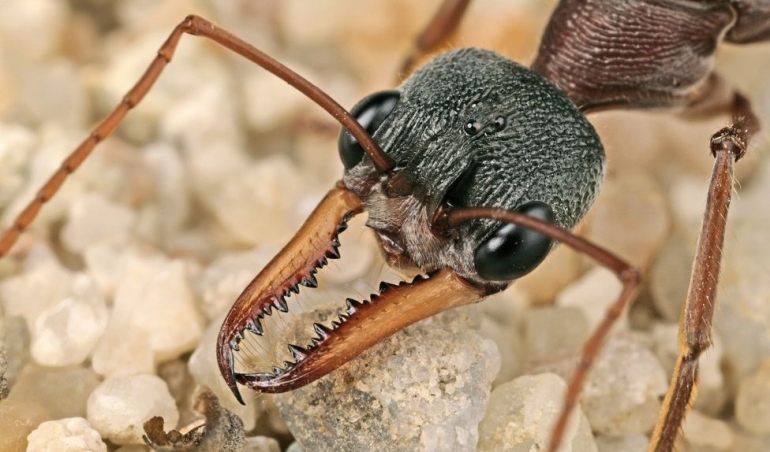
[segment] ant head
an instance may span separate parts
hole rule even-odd
[[[339,139],[340,154],[345,166],[344,185],[362,198],[369,213],[368,225],[376,231],[386,255],[392,264],[417,267],[425,272],[448,266],[473,283],[501,288],[539,265],[551,247],[548,238],[509,224],[479,218],[453,227],[441,220],[448,209],[470,207],[494,207],[515,210],[571,230],[591,206],[603,177],[604,155],[600,140],[592,126],[565,95],[541,76],[493,52],[473,48],[453,51],[438,57],[407,79],[398,91],[383,91],[367,97],[351,111],[396,166],[387,173],[377,170],[352,136],[344,130]]]

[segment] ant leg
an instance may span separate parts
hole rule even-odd
[[[445,0],[429,23],[418,36],[415,41],[414,47],[411,52],[404,61],[399,72],[399,78],[402,80],[415,70],[417,65],[418,61],[428,54],[433,52],[448,39],[456,30],[466,10],[470,3],[470,0]]]
[[[679,335],[679,347],[680,351],[670,385],[653,434],[649,450],[659,452],[672,451],[686,412],[694,399],[698,375],[698,360],[701,353],[711,345],[711,326],[716,298],[726,222],[733,186],[733,163],[744,155],[746,148],[747,132],[742,122],[722,129],[711,137],[711,151],[716,159],[709,190],[707,204],[699,238],[688,292],[680,318]]]
[[[712,72],[701,86],[690,94],[686,109],[681,115],[688,119],[697,119],[706,118],[727,112],[740,123],[745,135],[746,143],[750,140],[754,134],[758,132],[761,127],[759,119],[754,111],[750,102],[743,94],[732,88],[728,82],[718,74]]]
[[[15,219],[12,225],[0,237],[0,258],[8,253],[22,232],[29,227],[42,206],[53,197],[68,176],[74,172],[92,152],[96,145],[112,134],[128,112],[141,102],[171,60],[182,35],[187,34],[206,37],[235,52],[269,71],[300,91],[328,112],[359,141],[379,171],[388,173],[396,164],[379,147],[357,121],[340,105],[316,86],[262,52],[233,35],[200,17],[192,15],[184,19],[170,34],[145,72],[117,106],[64,161],[61,166],[38,191],[35,197]]]
[[[503,221],[518,225],[537,232],[587,255],[616,274],[623,284],[623,289],[585,345],[575,371],[568,385],[562,410],[555,424],[550,443],[546,451],[555,452],[561,443],[571,412],[576,405],[589,372],[608,334],[616,321],[635,297],[640,287],[641,282],[638,270],[612,253],[569,231],[521,213],[498,208],[484,207],[450,209],[445,216],[450,226],[455,226],[465,221],[481,218]]]

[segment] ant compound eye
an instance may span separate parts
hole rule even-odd
[[[373,94],[365,98],[361,101],[351,110],[351,114],[371,136],[374,134],[398,103],[400,96],[400,92],[391,90],[392,91],[381,91]],[[338,142],[338,146],[340,157],[346,169],[349,169],[357,165],[362,160],[364,153],[363,148],[348,130],[342,129]]]
[[[544,259],[550,250],[552,240],[544,235],[514,224],[507,223],[503,225],[476,249],[474,259],[476,271],[482,278],[493,281],[507,281],[519,278],[534,270]],[[518,211],[532,217],[549,222],[553,222],[554,218],[552,209],[546,204],[538,201],[534,201],[521,206]]]

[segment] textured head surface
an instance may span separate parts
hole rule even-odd
[[[412,195],[390,199],[382,193],[382,176],[377,174],[368,159],[345,173],[344,183],[363,198],[369,214],[368,225],[377,231],[387,251],[403,249],[403,257],[425,270],[449,266],[468,279],[479,280],[473,268],[473,250],[498,227],[500,223],[484,220],[465,223],[450,240],[431,234],[429,221],[437,206],[447,202],[459,207],[486,206],[514,209],[532,200],[549,204],[555,212],[557,226],[573,228],[585,214],[597,195],[604,171],[604,152],[595,130],[569,99],[541,76],[491,51],[471,48],[457,50],[438,56],[403,83],[399,102],[374,136],[385,152],[398,162],[399,171],[405,171],[419,188]]]

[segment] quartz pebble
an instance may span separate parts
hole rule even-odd
[[[673,233],[664,243],[660,252],[652,264],[649,277],[650,281],[650,289],[653,303],[658,313],[667,321],[675,322],[679,319],[687,293],[693,261],[694,246],[679,233]]]
[[[472,307],[456,309],[423,321],[398,333],[333,373],[310,385],[285,394],[276,395],[275,400],[292,433],[305,450],[406,450],[423,451],[446,450],[472,450],[478,440],[477,425],[483,415],[489,396],[490,385],[499,368],[499,355],[492,341],[482,339],[469,328],[469,315],[478,316]]]
[[[581,310],[587,322],[589,331],[594,331],[605,317],[612,304],[617,301],[622,289],[622,283],[615,274],[603,267],[596,267],[582,277],[563,290],[556,298],[556,305],[563,307],[573,307]],[[615,330],[627,327],[627,319],[624,315],[616,321],[614,326]]]
[[[27,452],[106,452],[107,448],[97,431],[93,429],[87,419],[79,418],[68,418],[44,422],[27,437],[28,443]]]
[[[5,206],[22,187],[24,180],[22,175],[28,163],[29,157],[33,152],[37,141],[32,131],[20,125],[4,123],[0,120],[0,207]]]
[[[253,251],[228,254],[222,256],[208,266],[195,281],[195,289],[201,300],[201,306],[208,319],[219,318],[224,311],[229,309],[248,284],[279,250],[275,247],[263,247]]]
[[[68,219],[61,233],[62,242],[70,251],[81,253],[90,245],[99,241],[117,238],[124,238],[136,220],[136,215],[131,209],[112,202],[98,194],[89,194],[78,198],[70,205]]]
[[[23,266],[24,273],[4,279],[0,283],[0,300],[7,316],[21,316],[25,319],[29,330],[34,331],[38,316],[45,310],[56,303],[67,298],[70,293],[74,280],[74,274],[61,266],[48,247],[39,246],[33,249],[27,257]]]
[[[87,411],[87,419],[102,436],[117,444],[142,444],[143,423],[154,416],[161,416],[169,428],[175,428],[179,415],[174,400],[171,396],[164,381],[154,375],[114,376],[106,380],[92,393],[88,400]]]
[[[8,375],[12,399],[0,402],[0,411],[49,399],[38,419],[26,414],[0,417],[0,450],[25,450],[25,436],[43,420],[83,415],[85,398],[100,376],[162,372],[180,409],[180,426],[189,423],[189,375],[180,368],[187,365],[198,383],[209,385],[255,434],[271,434],[285,441],[290,435],[279,416],[255,407],[270,399],[243,388],[247,407],[235,404],[218,371],[213,348],[223,312],[344,171],[336,155],[337,123],[282,81],[209,40],[184,35],[169,65],[144,100],[61,188],[0,267],[0,300],[8,317]],[[69,2],[58,0],[5,0],[0,27],[0,230],[34,195],[34,191],[134,85],[174,26],[188,13],[199,13],[296,69],[347,108],[373,91],[392,87],[400,61],[441,1],[395,0],[260,1],[175,0],[169,3],[138,0]],[[695,128],[667,114],[607,112],[590,118],[602,136],[608,156],[608,179],[594,212],[578,229],[643,268],[642,303],[647,295],[666,322],[630,320],[640,344],[648,344],[669,372],[677,347],[676,330],[703,208],[709,166],[707,136],[725,123],[722,115]],[[750,432],[738,416],[732,397],[748,384],[770,354],[767,271],[768,237],[767,145],[754,140],[746,158],[735,167],[755,177],[742,180],[728,220],[727,252],[714,324],[716,346],[703,355],[697,411],[726,420],[733,434],[732,452],[770,451],[767,435]],[[486,301],[479,335],[496,343],[501,355],[501,371],[492,384],[501,384],[537,367],[567,369],[615,293],[618,281],[566,246],[558,246],[536,271],[512,285],[519,294]],[[466,373],[479,380],[469,393],[482,394],[473,415],[447,424],[435,413],[461,404],[442,403],[438,408],[425,402],[437,389],[462,393],[446,368],[465,378],[452,359],[466,343],[453,345],[445,358],[443,345],[427,340],[409,352],[426,362],[414,364],[389,356],[347,365],[324,381],[351,377],[344,369],[369,366],[362,384],[364,401],[314,418],[303,413],[292,418],[291,429],[315,440],[336,414],[347,427],[329,431],[342,435],[378,416],[398,416],[396,434],[374,443],[376,447],[426,426],[423,449],[461,444],[457,449],[474,450],[476,424],[494,371],[476,335],[467,354],[476,353]],[[555,0],[545,2],[488,0],[472,4],[452,43],[493,48],[524,63],[531,61]],[[339,272],[319,271],[318,279],[337,300],[340,284],[366,294],[378,283],[378,256],[352,227],[343,236]],[[740,46],[739,50],[720,45],[721,72],[741,86],[767,123],[770,94],[763,68],[770,60],[762,46]],[[640,399],[640,388],[622,388],[618,380],[642,380],[641,372],[660,373],[642,357],[638,367],[620,360],[597,381],[613,392],[599,403],[640,412],[626,399]],[[85,325],[91,339],[102,324],[100,311],[73,301],[73,285],[86,274],[95,281],[108,307],[109,326],[97,348],[75,343],[79,335],[59,334]],[[638,432],[596,439],[599,450],[632,451],[645,440]],[[18,378],[31,349],[23,325],[35,342],[35,360],[49,364],[90,363],[92,370],[70,365],[46,374],[33,364]],[[169,280],[147,282],[137,265],[154,277],[169,272]],[[144,444],[121,447],[121,452],[150,451]],[[714,443],[699,448],[682,440],[682,449],[710,451]],[[578,428],[589,445],[590,433],[583,417]],[[467,333],[449,325],[446,334],[464,338]],[[544,311],[530,311],[528,303],[552,305]],[[689,188],[680,182],[683,174],[694,175]],[[671,224],[677,233],[660,242]],[[348,449],[341,436],[332,447]],[[608,419],[591,419],[604,430]],[[631,379],[622,368],[639,369]],[[131,209],[131,219],[121,218],[123,209]],[[55,251],[39,252],[44,241]],[[324,392],[322,398],[337,399],[337,393]],[[68,396],[47,392],[60,387]]]
[[[149,257],[137,258],[127,261],[121,281],[117,284],[113,311],[110,326],[94,353],[94,369],[104,375],[126,374],[138,371],[146,371],[148,364],[152,369],[153,363],[175,358],[193,349],[200,339],[203,329],[203,322],[197,309],[183,261]],[[146,344],[147,349],[136,344]],[[148,357],[147,350],[153,354]]]
[[[647,452],[650,440],[644,434],[631,434],[633,435],[617,436],[600,436],[596,437],[596,443],[598,448],[598,452]]]
[[[0,400],[5,399],[8,395],[10,387],[9,380],[7,375],[8,371],[8,355],[6,347],[6,339],[7,335],[6,333],[5,318],[1,308],[0,311]]]
[[[85,417],[88,397],[100,383],[98,375],[90,369],[77,366],[63,367],[46,367],[30,364],[20,373],[18,382],[13,387],[9,400],[30,401],[38,404],[46,409],[53,418],[58,419],[72,417]]]
[[[667,376],[660,364],[652,353],[630,337],[615,337],[608,340],[596,361],[586,384],[581,400],[583,408],[594,432],[606,435],[625,435],[649,432],[654,425],[661,405],[661,399],[668,386]]]
[[[736,417],[741,426],[754,433],[766,435],[770,434],[770,360],[762,362],[763,364],[758,370],[743,381],[739,388],[736,400]]]
[[[695,410],[691,410],[687,415],[684,421],[682,429],[682,437],[688,445],[688,450],[697,451],[730,451],[733,445],[733,435],[729,426],[723,421],[709,418]]]
[[[42,311],[37,318],[32,333],[33,339],[31,353],[37,363],[50,366],[62,366],[80,364],[87,358],[106,329],[108,318],[108,313],[104,298],[91,278],[84,274],[77,274],[73,282],[70,296],[60,300]]]
[[[29,350],[30,340],[28,331],[24,319],[20,317],[11,317],[5,316],[0,307],[0,331],[0,342],[4,342],[0,347],[5,354],[6,362],[4,372],[2,376],[7,384],[6,390],[14,386],[21,371],[29,361],[30,355]]]
[[[519,323],[525,318],[526,310],[529,300],[527,294],[515,285],[505,291],[491,296],[480,304],[483,314],[484,314],[479,332],[482,337],[493,340],[497,346],[501,357],[501,369],[493,383],[493,387],[508,381],[521,374],[525,365],[526,351],[524,338]]]
[[[539,309],[533,309],[527,315],[524,326],[526,358],[528,366],[533,367],[555,362],[578,354],[590,333],[585,317],[577,308],[570,308],[544,307]]]
[[[22,400],[17,401],[13,400],[3,400],[0,404],[0,450],[4,452],[25,452],[27,443],[26,437],[40,424],[51,419],[47,411],[41,406],[35,402]]]
[[[514,452],[527,452],[533,450],[544,450],[549,443],[557,417],[560,413],[566,386],[563,380],[555,374],[544,374],[523,376],[499,386],[492,392],[490,403],[484,418],[479,426],[480,442],[477,451],[495,451],[504,450]],[[585,452],[597,450],[590,427],[582,410],[577,409],[572,415],[565,431],[562,445],[559,451]]]
[[[218,221],[236,242],[251,245],[282,245],[289,239],[302,221],[290,215],[302,194],[304,184],[294,164],[281,154],[264,159],[231,176],[218,191],[210,195],[209,202]]]
[[[69,9],[66,3],[53,0],[11,0],[4,3],[4,13],[0,19],[0,36],[6,49],[15,57],[26,63],[41,60],[50,56],[60,48],[62,36],[66,28],[69,15]],[[28,39],[32,35],[36,39]]]
[[[612,251],[640,269],[646,268],[659,249],[670,227],[670,220],[664,195],[654,179],[645,173],[629,171],[625,174],[617,174],[606,181],[594,207],[589,215],[587,237],[591,241]]]
[[[261,436],[256,437],[250,437],[246,438],[247,445],[245,448],[244,452],[280,452],[281,450],[280,446],[277,440],[272,438]]]

